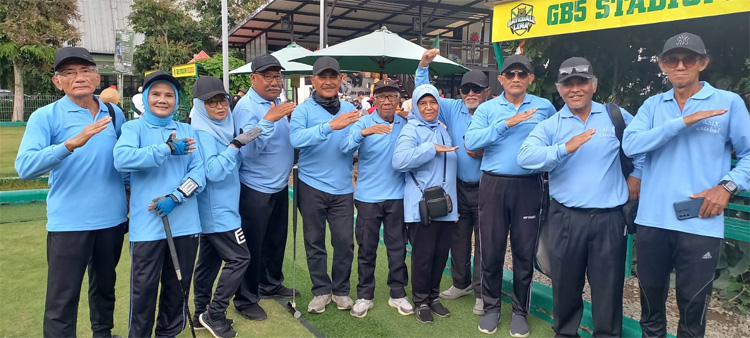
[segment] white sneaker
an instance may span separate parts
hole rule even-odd
[[[388,305],[397,309],[400,315],[414,315],[414,309],[412,305],[406,297],[401,298],[389,298]]]
[[[364,318],[367,314],[368,310],[372,308],[374,304],[372,300],[362,299],[358,299],[355,303],[350,312],[351,316],[359,318]]]
[[[468,295],[473,293],[473,288],[474,287],[470,286],[464,289],[460,289],[455,287],[456,286],[451,286],[450,288],[444,291],[439,294],[440,298],[449,299],[456,299],[463,296]]]
[[[322,295],[316,296],[312,299],[308,305],[308,313],[323,313],[327,304],[331,302],[331,294]]]
[[[484,315],[483,304],[483,300],[480,298],[476,298],[476,300],[475,305],[473,309],[473,313],[476,315]]]
[[[353,308],[354,303],[351,298],[347,295],[348,296],[342,296],[332,295],[332,300],[337,304],[337,308],[340,310],[349,310]]]

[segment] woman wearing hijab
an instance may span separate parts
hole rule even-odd
[[[417,320],[423,323],[433,323],[433,313],[441,317],[446,317],[451,314],[440,302],[438,297],[440,283],[449,252],[451,229],[458,219],[456,202],[456,177],[457,159],[455,151],[459,147],[454,147],[446,130],[438,120],[438,92],[434,86],[426,84],[416,87],[413,93],[415,103],[408,117],[408,122],[399,135],[392,161],[393,169],[405,172],[404,211],[404,218],[410,232],[412,249],[412,294]],[[420,214],[420,202],[426,189],[440,187],[451,197],[443,201],[447,206],[445,215],[423,220]]]
[[[200,237],[200,251],[195,273],[194,287],[195,317],[194,322],[197,328],[207,328],[216,338],[235,337],[238,333],[231,328],[232,320],[227,320],[225,312],[242,279],[251,258],[247,247],[239,213],[240,182],[239,177],[239,149],[260,135],[260,128],[255,128],[234,138],[233,118],[229,108],[230,96],[225,92],[221,79],[209,76],[198,78],[193,88],[193,104],[194,114],[190,123],[196,132],[206,174],[206,186],[202,193],[197,197],[202,231]],[[212,298],[211,291],[223,261],[224,264],[215,292]]]
[[[188,320],[184,311],[183,296],[171,258],[161,217],[168,217],[182,274],[183,289],[189,290],[198,244],[197,234],[201,232],[196,195],[205,187],[205,172],[200,155],[196,151],[195,132],[191,126],[173,120],[179,98],[180,83],[167,72],[158,71],[148,75],[144,81],[143,99],[145,111],[140,119],[127,122],[122,126],[122,135],[118,140],[113,151],[115,168],[122,173],[130,173],[131,187],[130,210],[130,231],[129,235],[131,262],[129,322],[128,337],[148,337],[152,335],[174,337],[184,329]],[[154,330],[157,295],[159,312]]]

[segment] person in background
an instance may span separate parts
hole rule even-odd
[[[132,106],[131,106],[134,112],[133,117],[133,119],[139,119],[141,114],[142,115],[145,108],[144,109],[144,104],[142,98],[143,87],[139,85],[138,89],[138,93],[133,96],[132,99]]]
[[[36,110],[29,118],[15,161],[15,168],[22,179],[34,179],[49,172],[50,189],[47,198],[47,266],[46,297],[42,327],[44,337],[76,337],[77,316],[83,278],[88,266],[88,291],[92,337],[111,337],[114,323],[116,267],[120,259],[127,218],[126,186],[123,178],[114,168],[113,149],[125,118],[119,107],[114,107],[115,121],[110,116],[108,107],[93,95],[102,78],[89,51],[80,47],[65,47],[55,51],[53,84],[66,94],[59,100]]]
[[[240,88],[235,96],[232,97],[231,101],[231,105],[230,109],[233,110],[234,110],[234,108],[241,98],[244,97],[247,92],[247,89],[243,88]]]
[[[404,218],[411,236],[412,280],[412,299],[416,308],[416,319],[423,323],[433,323],[433,313],[441,317],[449,317],[450,311],[440,303],[438,295],[443,272],[448,255],[452,230],[458,220],[456,201],[456,177],[457,161],[455,152],[459,147],[453,146],[447,131],[438,121],[439,105],[439,96],[435,86],[424,84],[414,89],[413,96],[417,102],[409,116],[408,122],[399,135],[391,164],[394,169],[405,173],[404,208]],[[423,221],[420,214],[420,203],[425,188],[439,186],[451,197],[447,215]]]

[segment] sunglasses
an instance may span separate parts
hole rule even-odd
[[[590,66],[588,65],[580,65],[578,66],[567,67],[561,68],[559,70],[559,75],[562,76],[570,75],[571,74],[590,73]]]
[[[460,87],[460,92],[465,95],[467,95],[472,91],[477,94],[481,93],[486,87],[478,86],[480,85],[470,84],[466,84]]]
[[[520,70],[516,70],[518,71],[507,71],[503,73],[504,77],[508,80],[513,80],[517,75],[519,79],[526,79],[530,74],[526,71]]]
[[[697,55],[690,55],[685,57],[681,58],[674,56],[666,56],[661,58],[661,62],[668,68],[676,68],[681,61],[685,68],[690,68],[696,65],[697,63],[702,57]]]

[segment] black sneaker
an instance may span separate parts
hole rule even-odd
[[[438,299],[435,299],[430,305],[429,307],[431,311],[435,314],[440,317],[448,317],[450,316],[450,312],[447,308],[442,305]]]
[[[200,314],[199,318],[199,322],[216,338],[232,338],[237,336],[237,332],[233,330],[226,320],[225,315],[221,318],[214,320],[211,319],[207,312],[205,312]]]
[[[196,313],[193,318],[193,325],[195,330],[205,330],[206,328],[201,324],[199,319],[200,313]],[[232,326],[233,326],[234,322],[234,320],[232,319],[226,318],[227,325]],[[115,338],[114,335],[113,338]]]
[[[478,328],[480,332],[487,334],[491,334],[495,333],[500,319],[500,313],[493,312],[491,313],[485,313],[479,322]]]
[[[281,285],[275,293],[271,294],[264,293],[260,293],[260,297],[263,299],[284,298],[291,298],[296,292],[296,296],[300,298],[300,292],[291,288],[289,288],[283,285]]]
[[[433,323],[433,319],[432,312],[430,308],[427,304],[421,304],[417,309],[415,318],[420,322],[423,323]]]
[[[259,304],[255,303],[246,308],[242,309],[242,310],[235,308],[236,312],[245,318],[250,320],[254,320],[261,321],[267,319],[267,315],[263,308]]]

